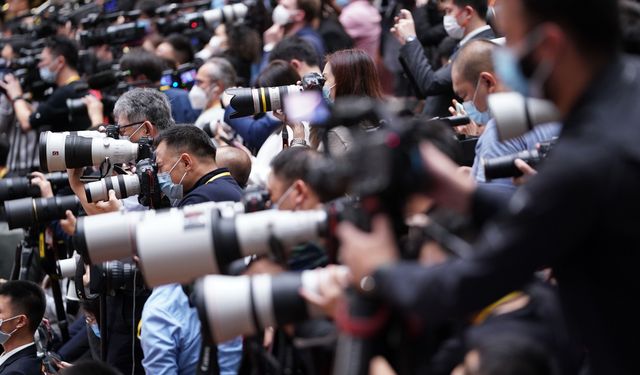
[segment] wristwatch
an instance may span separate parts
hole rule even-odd
[[[293,138],[290,142],[290,147],[296,147],[294,146],[303,147],[308,147],[306,140],[302,138]]]
[[[409,43],[415,40],[416,40],[416,36],[412,35],[405,37],[405,43]]]

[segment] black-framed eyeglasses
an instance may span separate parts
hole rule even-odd
[[[144,120],[142,121],[136,122],[125,125],[117,125],[119,134],[122,136],[123,135],[123,129],[126,128],[138,125],[142,125],[143,123],[147,121],[148,120]]]

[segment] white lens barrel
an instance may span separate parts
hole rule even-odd
[[[72,258],[62,259],[58,260],[59,275],[63,278],[67,278],[74,277],[76,271],[77,257],[70,257]]]
[[[108,192],[110,190],[114,190],[116,197],[120,199],[139,194],[140,190],[140,183],[137,175],[118,175],[116,176],[108,177],[101,180],[84,184],[88,202],[106,201],[109,199]]]
[[[93,138],[92,143],[92,160],[94,165],[99,165],[108,157],[111,163],[111,164],[120,163],[125,163],[136,159],[138,152],[138,144],[130,142],[126,140],[118,140],[110,138]]]
[[[327,218],[326,212],[322,210],[293,212],[289,211],[268,210],[244,215],[238,215],[235,220],[235,227],[240,250],[243,256],[267,254],[271,251],[269,240],[272,236],[278,239],[285,247],[289,247],[319,239],[322,234]]]

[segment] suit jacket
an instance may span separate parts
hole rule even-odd
[[[19,351],[6,360],[0,367],[0,375],[42,375],[41,366],[41,361],[37,358],[36,345],[32,345]]]
[[[420,91],[417,96],[421,98],[427,98],[425,113],[434,116],[449,116],[447,109],[455,95],[453,91],[451,73],[451,63],[437,70],[434,70],[426,57],[422,46],[418,40],[415,40],[406,44],[400,48],[400,54],[399,58],[408,69],[406,73],[412,77]],[[491,28],[472,37],[470,40],[483,39],[491,39],[496,36]],[[452,62],[457,56],[458,50],[451,57]]]

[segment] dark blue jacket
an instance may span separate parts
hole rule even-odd
[[[201,177],[192,189],[188,191],[178,205],[180,207],[207,202],[240,201],[242,198],[242,190],[235,180],[230,174],[216,178],[219,175],[229,173],[228,168],[219,168]]]
[[[168,98],[171,106],[171,114],[175,122],[178,124],[184,123],[193,124],[196,120],[200,112],[193,109],[190,103],[187,91],[172,88],[165,91],[164,92]]]
[[[233,128],[243,139],[245,146],[249,148],[255,154],[270,135],[283,124],[280,121],[264,114],[254,116],[250,116],[233,119],[230,118],[230,114],[234,111],[229,105],[225,110],[224,118],[224,122]]]
[[[35,344],[16,352],[0,366],[0,374],[5,375],[41,375],[41,361],[38,359]]]

